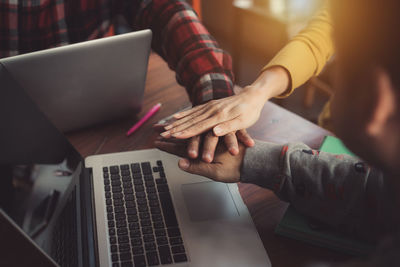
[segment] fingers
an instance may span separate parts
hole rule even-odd
[[[213,129],[214,134],[217,136],[223,136],[231,132],[234,132],[240,129],[246,128],[246,124],[245,126],[242,121],[239,118],[239,117],[234,118],[234,119],[220,123],[216,126]]]
[[[154,142],[155,147],[168,153],[169,153],[182,157],[186,157],[187,154],[186,153],[185,145],[181,143],[170,142],[168,141],[158,140]]]
[[[193,161],[195,160],[189,160],[185,158],[183,158],[179,160],[178,164],[179,168],[180,168],[185,171],[190,173],[208,177],[212,179],[214,178],[215,170],[214,172],[215,166],[216,165],[212,164],[206,163],[199,160]]]
[[[225,144],[228,150],[232,155],[236,155],[239,153],[239,149],[238,145],[237,138],[234,132],[231,132],[224,136],[224,138]]]
[[[160,124],[156,123],[158,124],[153,124],[153,126],[152,126],[154,130],[160,133],[164,131],[164,127],[168,124]]]
[[[178,112],[174,114],[173,113],[173,118],[178,119],[180,119],[189,115],[203,108],[206,104],[201,104],[203,105],[200,105],[190,108],[186,110],[180,111],[182,112]]]
[[[250,147],[254,146],[255,142],[247,132],[245,129],[243,129],[236,132],[237,137],[242,143],[248,147]]]
[[[201,137],[202,136],[198,135],[191,138],[188,143],[187,152],[188,156],[193,159],[197,158],[199,150],[200,143]]]
[[[202,160],[209,163],[213,161],[215,150],[218,143],[218,137],[214,136],[212,132],[208,132],[204,138],[203,143],[203,149],[202,156]]]

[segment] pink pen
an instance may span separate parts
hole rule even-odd
[[[145,115],[145,116],[141,118],[138,122],[131,127],[126,134],[126,136],[128,136],[132,134],[134,132],[145,122],[149,119],[160,109],[161,105],[161,103],[158,103],[150,109]]]

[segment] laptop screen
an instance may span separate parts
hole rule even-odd
[[[0,135],[0,207],[17,226],[39,247],[55,261],[62,266],[78,266],[79,250],[79,218],[77,210],[79,202],[79,181],[82,158],[59,131],[52,125],[0,64],[1,95],[0,100],[0,120],[2,127]],[[1,238],[1,247],[18,247],[18,239],[10,239]],[[8,255],[8,261],[22,261],[29,262],[29,253],[21,259],[20,254]]]

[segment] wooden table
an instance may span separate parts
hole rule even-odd
[[[90,155],[150,148],[154,147],[153,143],[158,134],[152,130],[152,124],[190,104],[185,90],[176,83],[174,74],[158,56],[151,55],[142,112],[136,117],[128,117],[67,134],[70,141],[84,157]],[[344,261],[350,257],[330,250],[316,247],[297,241],[275,235],[274,230],[281,218],[288,204],[279,200],[271,191],[249,184],[240,184],[239,187],[241,195],[249,209],[253,219],[273,266],[301,266],[313,261]],[[250,134],[256,139],[281,143],[300,141],[314,148],[318,148],[324,136],[330,133],[294,114],[272,103],[268,102],[265,106],[259,121],[249,129]],[[161,101],[163,105],[159,112],[138,131],[129,137],[125,137],[125,133],[150,107]]]

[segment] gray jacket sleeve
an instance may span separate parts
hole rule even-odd
[[[256,184],[274,191],[279,198],[292,204],[297,210],[310,217],[333,227],[341,231],[369,240],[374,241],[383,234],[394,229],[396,225],[391,225],[393,213],[390,208],[393,204],[392,195],[381,172],[372,168],[360,159],[346,155],[335,155],[310,149],[307,145],[299,143],[280,145],[257,141],[255,146],[246,150],[241,171],[241,182]]]

